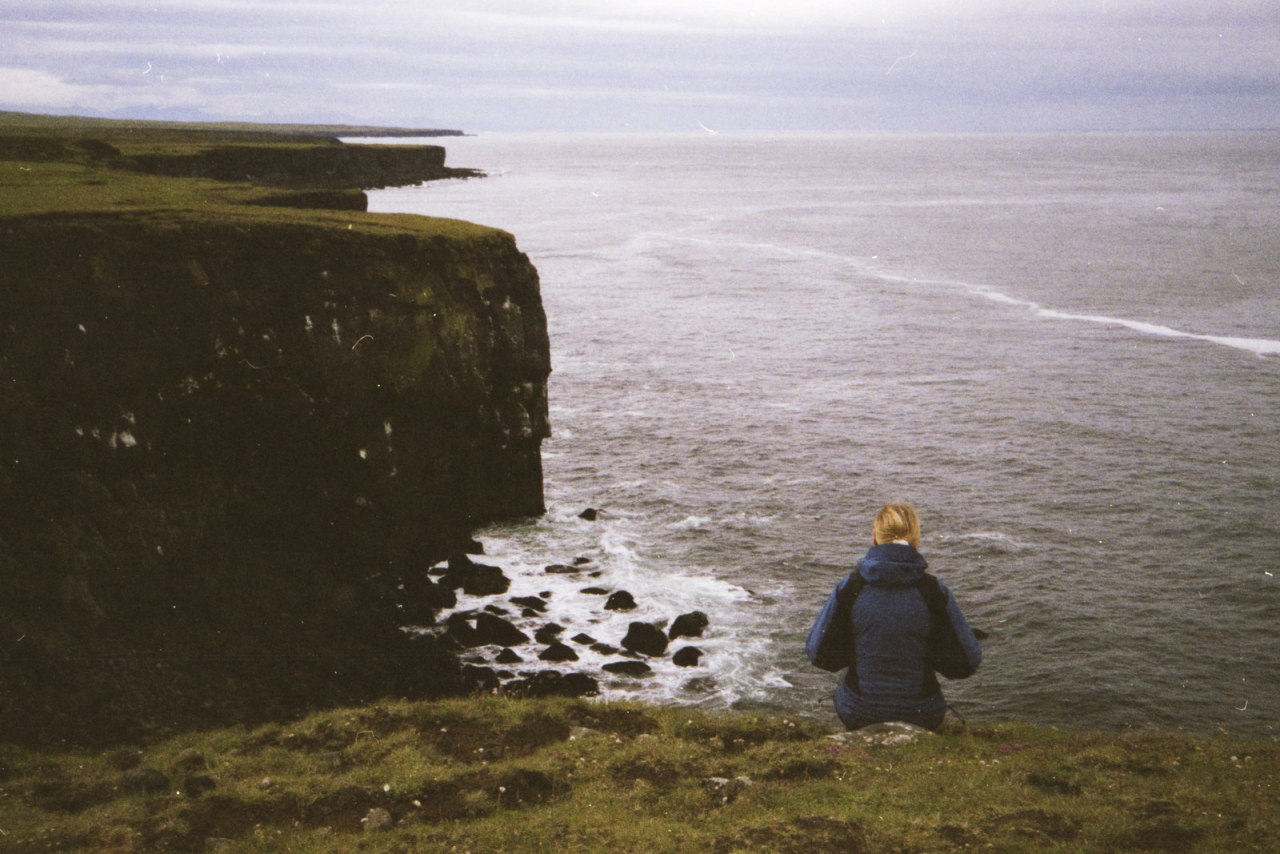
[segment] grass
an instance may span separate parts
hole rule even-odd
[[[291,194],[258,183],[152,175],[123,168],[102,152],[112,150],[126,157],[149,154],[186,155],[210,149],[243,146],[247,152],[272,149],[302,150],[342,145],[338,140],[321,135],[335,127],[228,124],[191,124],[90,119],[0,112],[0,217],[106,213],[142,215],[184,212],[203,216],[234,215],[240,219],[259,218],[277,221],[337,222],[307,207],[282,207],[280,199]],[[353,221],[418,230],[445,227],[443,222],[420,217],[380,218],[349,210],[340,216],[342,228]]]
[[[258,727],[189,732],[158,743],[93,752],[0,747],[0,848],[6,851],[215,850],[230,852],[603,851],[625,852],[846,851],[1273,851],[1280,845],[1280,743],[1161,735],[1121,736],[1067,732],[1021,724],[972,725],[898,746],[870,746],[855,738],[835,739],[817,722],[579,700],[478,697],[436,702],[396,702],[316,713],[304,719]]]

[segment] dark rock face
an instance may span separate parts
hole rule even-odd
[[[648,656],[659,656],[663,654],[667,647],[668,640],[664,633],[654,625],[642,622],[632,622],[621,644],[623,648]]]
[[[190,154],[157,154],[118,158],[120,167],[150,174],[178,177],[201,177],[227,181],[249,181],[268,186],[320,188],[370,188],[411,184],[448,177],[467,177],[478,174],[471,170],[450,169],[445,166],[446,150],[439,146],[408,146],[348,145],[330,143],[297,147],[235,145],[217,147]]]
[[[310,215],[295,222],[175,213],[161,218],[96,215],[0,220],[0,506],[0,627],[11,640],[0,653],[0,731],[15,740],[67,737],[88,741],[134,735],[141,720],[160,728],[288,715],[310,705],[397,694],[424,696],[468,689],[456,657],[439,642],[405,636],[395,604],[370,591],[369,578],[410,575],[469,545],[471,530],[487,521],[543,512],[539,442],[549,433],[545,393],[550,358],[536,272],[508,234],[460,225],[450,230],[361,218],[354,229]]]
[[[500,567],[474,563],[462,555],[450,560],[448,571],[441,577],[441,584],[447,588],[458,589],[469,595],[484,596],[504,594],[509,588],[510,581]]]

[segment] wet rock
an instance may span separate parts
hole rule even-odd
[[[450,559],[448,572],[440,579],[443,585],[455,590],[461,588],[465,594],[480,596],[505,594],[510,586],[510,580],[499,567],[475,563],[465,556],[460,554]]]
[[[575,651],[570,647],[560,642],[554,642],[538,656],[540,660],[557,662],[568,661],[577,661],[579,657]]]
[[[597,521],[602,511],[595,508],[588,507],[578,514],[578,518],[588,521]]]
[[[643,661],[629,661],[611,662],[603,665],[602,669],[607,672],[617,674],[635,677],[641,677],[650,674],[653,669]]]
[[[703,653],[698,647],[686,646],[675,653],[672,660],[677,666],[686,667],[697,666]]]
[[[610,593],[609,589],[605,588],[592,586],[592,587],[583,588],[580,592],[589,595],[604,595]]]
[[[545,567],[544,571],[549,574],[575,574],[582,571],[581,567],[577,566],[562,564],[553,564]]]
[[[562,674],[557,671],[543,671],[526,678],[514,680],[502,686],[505,692],[519,696],[538,697],[559,696],[576,697],[599,694],[599,684],[594,678],[578,673]]]
[[[584,645],[590,646],[597,643],[596,639],[585,633],[579,633],[570,638],[575,642]]]
[[[534,639],[540,643],[549,644],[555,642],[560,634],[564,631],[564,627],[555,623],[548,623],[534,632]]]
[[[677,616],[668,633],[668,637],[673,640],[679,637],[701,637],[703,632],[709,625],[709,617],[700,610]]]
[[[619,652],[619,648],[605,643],[592,643],[590,649],[603,655],[612,655]]]
[[[635,599],[628,591],[620,590],[610,595],[603,606],[605,610],[620,611],[634,610],[637,606]]]
[[[523,608],[539,612],[545,611],[548,607],[546,601],[539,597],[525,596],[513,597],[509,600],[514,604]]]
[[[660,656],[665,652],[668,642],[666,635],[658,628],[652,624],[641,622],[632,622],[626,635],[621,642],[623,648],[649,656]]]
[[[457,612],[449,616],[446,621],[447,631],[448,636],[463,648],[481,646],[484,642],[478,639],[476,630],[472,622],[474,614],[467,612]]]
[[[483,611],[475,615],[475,645],[497,645],[505,647],[515,646],[528,642],[529,637],[509,621],[499,616]]]
[[[495,663],[504,664],[512,664],[524,661],[518,654],[509,648],[503,648],[494,659]]]

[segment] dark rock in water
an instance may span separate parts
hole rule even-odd
[[[484,610],[490,613],[500,616],[506,616],[509,612],[509,611],[495,604],[490,603],[485,606]]]
[[[512,680],[503,686],[504,692],[519,696],[537,697],[558,696],[576,697],[597,694],[599,690],[598,680],[583,674],[576,673],[564,675],[556,671],[544,671],[523,679]]]
[[[529,637],[509,621],[482,610],[475,615],[475,645],[498,645],[506,647],[519,645],[529,641]]]
[[[614,611],[620,611],[633,610],[638,606],[632,594],[624,590],[620,590],[609,596],[604,605],[604,609]]]
[[[603,655],[612,655],[619,652],[619,648],[605,643],[592,643],[590,649]]]
[[[580,644],[589,646],[596,643],[596,639],[585,633],[578,633],[570,639]]]
[[[524,660],[510,648],[503,648],[494,659],[495,663],[506,664],[520,663]]]
[[[610,593],[609,589],[600,587],[593,587],[584,588],[579,592],[589,595],[602,595]]]
[[[466,594],[479,596],[506,594],[510,586],[510,580],[499,567],[474,563],[462,556],[463,560],[451,559],[449,571],[441,578],[441,584],[454,589],[461,588]]]
[[[477,639],[477,633],[472,621],[472,614],[463,612],[459,612],[450,615],[446,621],[448,636],[458,643],[461,647],[468,648],[483,645],[484,641]]]
[[[561,661],[577,661],[579,657],[573,649],[565,644],[557,641],[553,643],[538,656],[540,660],[560,662]]]
[[[581,567],[563,564],[553,564],[545,567],[544,571],[549,574],[573,574],[581,572]]]
[[[701,637],[703,632],[709,625],[709,619],[706,614],[700,611],[696,611],[677,616],[668,633],[668,637],[673,640],[679,637]]]
[[[560,634],[564,631],[564,627],[554,623],[548,623],[534,632],[534,639],[540,643],[551,643],[555,641]]]
[[[545,611],[548,606],[545,600],[538,597],[526,596],[520,597],[513,597],[509,600],[514,604],[527,609],[531,609],[538,612]]]
[[[485,551],[483,544],[478,540],[472,539],[464,549],[464,553],[472,555],[483,555]]]
[[[698,664],[703,652],[696,647],[689,646],[683,648],[676,652],[672,659],[675,664],[682,667],[690,667]]]
[[[988,632],[979,628],[973,627],[972,630],[974,635],[976,639],[980,640],[984,640],[990,637]]]
[[[652,672],[651,666],[641,661],[622,661],[620,662],[613,662],[603,665],[602,669],[608,672],[635,677],[639,677],[647,675]]]
[[[595,508],[588,507],[578,515],[578,518],[588,521],[596,521],[599,517],[601,511]]]
[[[664,633],[654,625],[642,622],[632,622],[626,635],[621,642],[622,647],[649,656],[661,656],[667,648],[668,640]]]

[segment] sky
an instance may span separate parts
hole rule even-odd
[[[0,110],[129,118],[368,124],[487,131],[986,131],[1247,129],[1280,127],[1280,0],[616,0],[6,0],[0,10]]]

